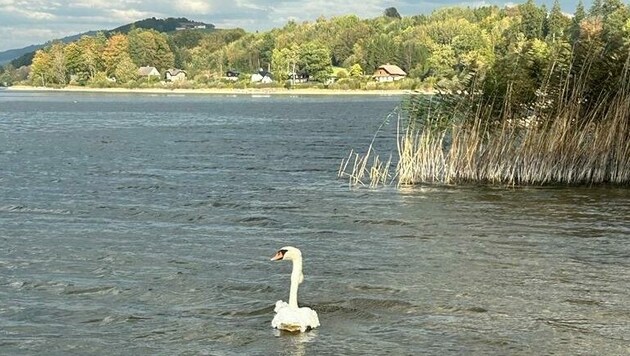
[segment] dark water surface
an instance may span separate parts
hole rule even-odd
[[[400,101],[401,97],[264,97],[56,94],[6,92],[0,92],[0,354],[273,355],[562,354],[630,354],[630,189],[615,188],[538,188],[436,187],[352,189],[335,177],[340,160],[352,148],[364,149],[382,121]],[[302,335],[276,334],[270,327],[275,300],[288,298],[290,264],[269,262],[271,255],[282,245],[298,245],[305,255],[305,280],[300,289],[299,302],[318,311],[322,327]]]

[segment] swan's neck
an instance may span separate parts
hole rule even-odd
[[[298,258],[293,260],[293,267],[291,275],[291,280],[289,300],[289,306],[292,307],[298,308],[297,297],[299,284],[303,281],[302,266],[302,259]]]

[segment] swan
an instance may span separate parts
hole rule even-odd
[[[293,265],[291,276],[291,280],[289,298],[289,302],[287,303],[281,300],[277,301],[274,310],[276,314],[271,323],[272,327],[282,330],[293,332],[299,331],[304,332],[310,329],[314,329],[320,325],[317,313],[313,310],[307,307],[299,307],[297,301],[298,285],[303,282],[302,263],[302,255],[300,250],[291,246],[287,246],[280,248],[271,259],[271,261],[287,260],[292,261]]]

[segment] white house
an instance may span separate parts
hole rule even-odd
[[[150,66],[143,66],[138,69],[138,75],[140,76],[149,78],[153,76],[159,78],[160,74],[158,70],[154,67]]]
[[[262,84],[272,83],[273,81],[271,77],[271,73],[267,71],[263,70],[259,70],[258,73],[253,74],[251,77],[251,82],[256,83],[264,83]]]
[[[401,68],[396,65],[394,65],[387,63],[389,64],[382,65],[377,68],[373,75],[374,79],[379,82],[390,82],[398,80],[405,78],[407,74]]]
[[[178,81],[182,81],[186,79],[186,73],[184,70],[176,69],[168,69],[165,74],[165,77],[166,81],[171,81],[173,82]]]

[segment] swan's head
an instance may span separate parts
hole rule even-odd
[[[285,246],[278,250],[275,255],[271,258],[272,261],[283,260],[296,260],[301,259],[302,255],[300,250],[294,247],[289,246]]]

